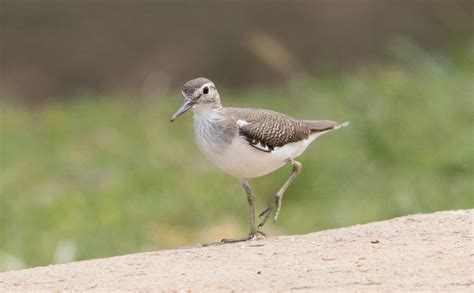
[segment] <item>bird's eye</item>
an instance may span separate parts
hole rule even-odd
[[[207,86],[203,88],[203,94],[208,94],[209,93],[209,89]]]

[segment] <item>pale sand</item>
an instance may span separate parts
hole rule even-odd
[[[313,233],[305,235],[273,237],[243,243],[184,248],[129,255],[0,273],[0,291],[63,290],[89,290],[112,291],[120,290],[159,291],[187,290],[198,291],[235,290],[301,290],[305,291],[324,290],[357,291],[423,290],[430,291],[474,291],[474,257],[473,226],[474,210],[464,210],[412,215],[381,222]]]

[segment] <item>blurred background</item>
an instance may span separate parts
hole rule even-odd
[[[474,126],[474,85],[473,1],[450,0],[274,1],[44,1],[0,0],[0,271],[159,249],[242,236],[248,231],[248,203],[236,179],[220,172],[203,158],[194,144],[189,113],[171,125],[168,120],[182,102],[181,87],[187,80],[200,76],[211,78],[220,90],[224,105],[273,109],[303,119],[328,119],[352,122],[349,127],[320,138],[302,156],[303,171],[285,195],[279,222],[266,224],[264,231],[272,235],[304,233],[386,219],[402,215],[473,207]],[[276,173],[250,181],[257,195],[258,210],[263,209],[286,179],[291,169],[283,168]]]

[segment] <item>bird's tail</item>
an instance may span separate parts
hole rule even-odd
[[[338,123],[338,122],[326,120],[303,120],[301,122],[311,129],[311,133],[318,133],[320,134],[332,131],[333,130],[343,128],[349,125],[349,122]]]

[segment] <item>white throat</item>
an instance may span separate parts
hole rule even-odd
[[[215,115],[219,110],[219,108],[216,108],[215,105],[207,104],[203,105],[195,105],[191,110],[193,113],[193,117],[201,119],[206,117]]]

